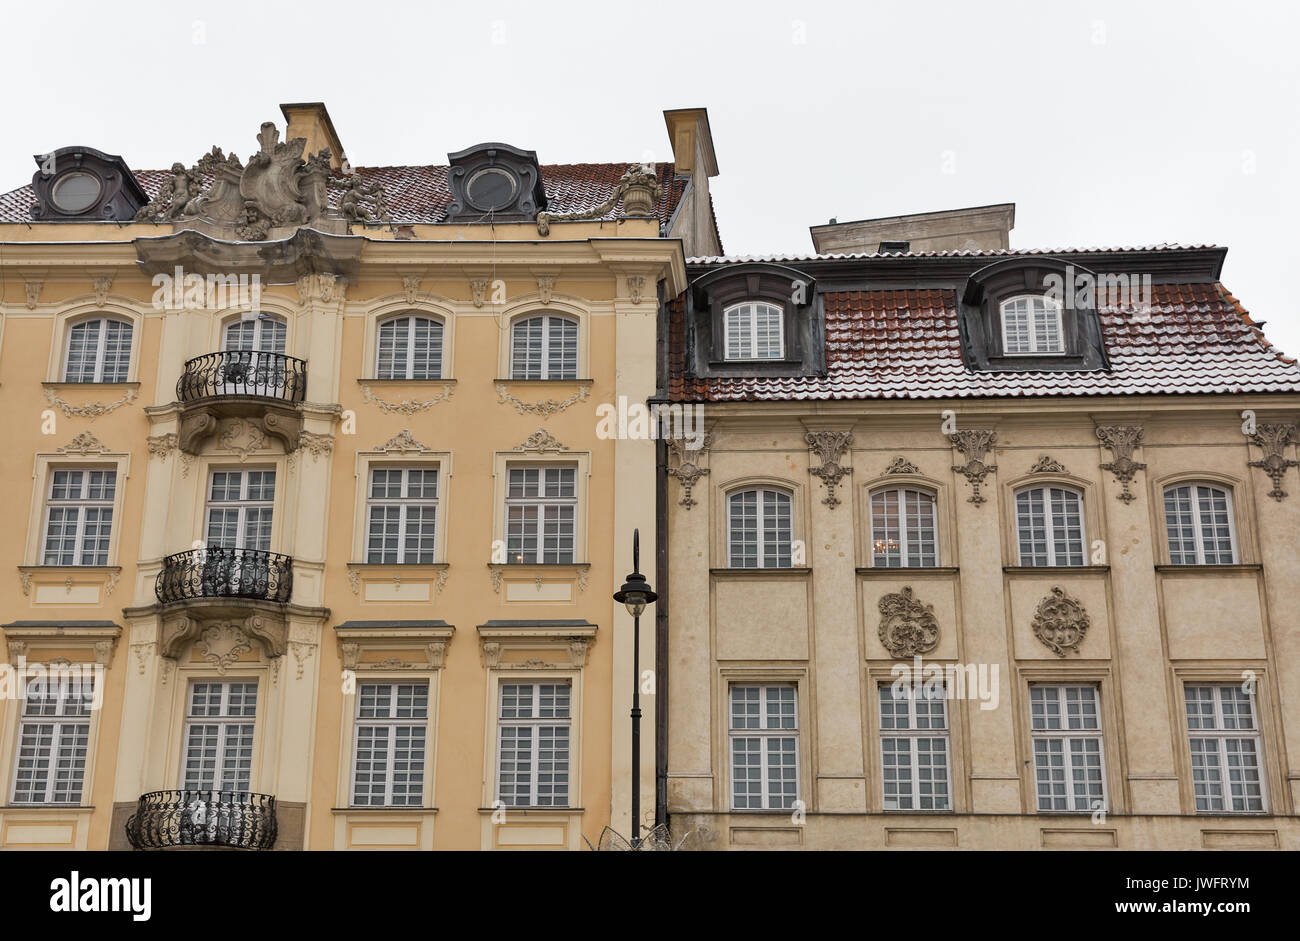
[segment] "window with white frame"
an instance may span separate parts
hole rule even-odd
[[[927,811],[951,811],[950,784],[949,735],[945,691],[936,684],[896,682],[879,686],[883,795],[884,810]]]
[[[1082,495],[1074,490],[1052,485],[1021,490],[1016,495],[1017,528],[1020,566],[1068,566],[1085,564],[1085,543]]]
[[[1171,563],[1188,565],[1231,564],[1235,562],[1231,496],[1226,488],[1202,483],[1186,483],[1167,487],[1164,491],[1165,518]]]
[[[1061,305],[1056,299],[1041,295],[1021,295],[1003,301],[1000,306],[1004,355],[1058,354],[1065,352]]]
[[[540,315],[519,319],[511,326],[511,343],[510,378],[518,380],[535,380],[540,379],[565,380],[578,379],[579,324],[576,319],[555,315]]]
[[[499,693],[497,768],[497,798],[507,807],[568,807],[570,802],[571,687],[567,682],[553,683],[509,681],[500,683]]]
[[[1202,813],[1239,813],[1264,812],[1266,808],[1262,771],[1261,745],[1253,694],[1245,691],[1242,683],[1185,685],[1184,690],[1196,810]]]
[[[251,318],[235,320],[225,327],[223,339],[223,349],[227,351],[242,351],[284,354],[286,349],[286,323],[281,319],[265,313],[261,313]]]
[[[870,524],[872,543],[872,565],[876,567],[933,567],[937,565],[937,540],[935,498],[931,493],[911,488],[898,487],[872,491],[870,498]]]
[[[425,770],[429,683],[367,682],[358,684],[356,697],[355,742],[351,806],[422,806]]]
[[[207,514],[206,541],[209,548],[232,548],[270,551],[275,482],[275,469],[259,470],[215,470],[211,473]]]
[[[51,472],[46,508],[46,521],[42,565],[77,565],[106,566],[108,562],[116,482],[116,469],[56,469]]]
[[[1090,813],[1107,808],[1101,723],[1097,688],[1087,685],[1056,685],[1036,684],[1030,687],[1031,732],[1036,783],[1038,811]]]
[[[183,740],[182,789],[250,791],[257,698],[257,681],[196,681],[191,683]]]
[[[724,312],[725,358],[729,360],[779,360],[784,358],[784,312],[780,306],[763,302],[744,302],[726,308]]]
[[[424,380],[441,378],[443,353],[443,325],[440,320],[411,314],[382,320],[377,326],[377,343],[376,378]]]
[[[729,568],[787,568],[792,566],[791,548],[793,537],[792,510],[792,498],[790,493],[770,488],[754,488],[731,493],[728,497],[728,548]]]
[[[508,466],[505,517],[507,562],[523,564],[548,563],[574,563],[576,548],[577,465]]]
[[[797,686],[790,684],[761,685],[734,684],[729,690],[729,741],[731,760],[732,808],[737,809],[773,810],[791,808],[799,795]]]
[[[133,326],[129,321],[110,318],[97,318],[78,322],[69,327],[64,372],[64,382],[94,382],[115,383],[127,381],[130,363]]]
[[[19,722],[13,804],[80,804],[82,800],[90,734],[90,720],[93,695],[93,677],[46,676],[30,678],[27,682]]]
[[[434,467],[372,467],[367,505],[367,562],[393,564],[434,563],[436,554],[436,529],[438,505],[438,469]]]

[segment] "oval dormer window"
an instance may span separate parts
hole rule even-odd
[[[488,212],[499,211],[511,205],[514,201],[517,190],[517,182],[512,174],[500,168],[486,167],[471,175],[466,187],[466,196],[471,205],[482,211]]]
[[[51,198],[59,210],[65,213],[74,214],[84,212],[97,202],[102,191],[102,186],[97,176],[84,172],[74,171],[62,175],[54,184],[51,190]]]

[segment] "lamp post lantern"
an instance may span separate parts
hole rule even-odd
[[[633,571],[619,590],[612,596],[615,601],[624,604],[634,621],[633,672],[633,693],[631,713],[632,727],[632,771],[631,794],[632,829],[631,844],[634,849],[640,845],[640,726],[641,712],[639,704],[640,671],[639,662],[639,618],[647,606],[655,601],[658,596],[651,588],[644,575],[639,572],[639,529],[634,529],[633,542]]]

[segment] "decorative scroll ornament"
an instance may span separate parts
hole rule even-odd
[[[1030,469],[1029,473],[1033,474],[1042,473],[1059,473],[1063,474],[1068,473],[1067,469],[1059,462],[1055,460],[1048,455],[1041,455],[1035,463]]]
[[[313,300],[318,300],[324,303],[333,303],[337,298],[341,299],[345,294],[347,282],[345,278],[333,273],[311,273],[300,276],[296,282],[300,304],[305,304]]]
[[[304,431],[299,433],[299,447],[312,455],[314,463],[318,462],[320,456],[332,454],[334,440],[333,436],[325,434],[317,434]]]
[[[1148,465],[1131,460],[1133,451],[1142,442],[1143,430],[1140,426],[1099,426],[1096,430],[1097,438],[1112,452],[1113,460],[1100,465],[1100,469],[1112,472],[1122,485],[1122,491],[1118,498],[1123,502],[1130,503],[1136,498],[1130,489],[1130,484],[1138,470],[1143,470]]]
[[[914,464],[907,460],[901,456],[897,456],[885,470],[885,475],[918,474],[920,469]]]
[[[973,489],[972,495],[967,501],[976,505],[986,502],[979,489],[988,474],[997,470],[997,466],[993,464],[986,464],[984,459],[988,451],[997,441],[996,431],[989,429],[965,429],[949,435],[949,439],[968,460],[966,464],[953,466],[953,471],[966,477]]]
[[[712,434],[705,434],[700,447],[696,449],[687,448],[685,438],[667,438],[667,445],[671,453],[676,457],[677,463],[675,467],[669,467],[666,472],[682,485],[682,497],[679,503],[688,511],[697,503],[692,496],[693,487],[700,478],[709,474],[709,469],[699,465],[699,458],[703,456],[712,444]]]
[[[636,276],[629,276],[626,278],[630,299],[634,305],[640,304],[646,283],[646,277],[638,275]]]
[[[543,238],[549,235],[551,221],[578,221],[601,218],[611,211],[622,200],[624,214],[628,216],[648,215],[652,214],[662,195],[662,190],[655,167],[651,164],[633,164],[625,171],[611,197],[603,203],[587,211],[561,214],[540,212],[536,218],[538,232]]]
[[[921,655],[937,647],[939,626],[931,605],[922,604],[914,598],[912,588],[908,585],[899,593],[885,594],[877,603],[882,616],[878,630],[879,640],[894,658],[903,659]]]
[[[252,650],[252,643],[241,627],[240,622],[217,622],[204,629],[196,646],[206,661],[214,665],[218,673],[224,675],[239,659],[241,654]]]
[[[538,286],[539,302],[544,306],[549,305],[552,299],[555,278],[552,276],[539,276],[537,279]]]
[[[543,428],[539,428],[522,443],[512,449],[517,452],[558,453],[571,450]]]
[[[100,277],[93,280],[93,289],[96,301],[96,305],[101,308],[105,306],[113,281],[113,277],[111,276]]]
[[[243,464],[251,454],[268,447],[269,440],[256,423],[250,420],[236,418],[222,421],[219,426],[218,438],[219,446],[235,453]]]
[[[83,417],[93,421],[97,418],[109,413],[124,405],[129,404],[136,397],[136,391],[132,389],[126,390],[121,398],[111,403],[92,402],[85,405],[75,406],[61,398],[53,389],[45,388],[45,394],[48,401],[62,410],[67,417]]]
[[[413,415],[451,397],[455,388],[449,384],[444,386],[442,392],[426,400],[405,400],[395,403],[388,402],[376,395],[369,385],[362,384],[360,388],[363,400],[376,405],[382,410],[388,413],[400,413],[408,416]]]
[[[810,467],[810,473],[822,480],[826,487],[827,495],[821,502],[833,510],[840,502],[835,493],[837,487],[844,477],[851,473],[851,468],[845,468],[838,463],[840,459],[853,440],[852,433],[841,431],[818,431],[805,433],[805,439],[821,460],[820,467]]]
[[[480,308],[484,306],[486,302],[486,294],[488,283],[487,279],[472,279],[470,283],[473,304],[476,308]]]
[[[146,439],[148,451],[150,455],[165,461],[172,452],[178,448],[179,437],[174,431],[160,435],[151,436]]]
[[[499,404],[511,404],[519,414],[535,414],[545,418],[560,412],[581,401],[585,401],[589,391],[586,385],[581,386],[572,394],[563,400],[549,399],[534,403],[526,402],[513,395],[505,383],[497,383],[496,388]]]
[[[78,454],[83,455],[108,453],[109,449],[104,445],[90,431],[84,431],[73,438],[68,444],[57,449],[60,454]]]
[[[1262,460],[1248,462],[1248,466],[1261,468],[1271,479],[1274,488],[1267,494],[1279,502],[1285,498],[1287,494],[1281,487],[1287,468],[1300,466],[1300,462],[1285,457],[1285,448],[1289,445],[1297,443],[1297,429],[1295,424],[1260,424],[1250,439],[1265,454]]]
[[[1032,631],[1039,640],[1060,657],[1065,657],[1067,649],[1078,653],[1078,647],[1090,625],[1090,618],[1080,603],[1068,595],[1059,587],[1053,586],[1047,596],[1037,606],[1032,624]]]
[[[33,280],[24,282],[25,290],[26,306],[30,309],[34,309],[37,305],[43,287],[44,281]]]
[[[427,446],[414,439],[409,429],[404,429],[383,444],[377,446],[371,450],[378,452],[405,453],[416,452],[426,452],[430,450]]]
[[[404,276],[402,279],[404,298],[408,304],[414,304],[417,300],[422,279],[417,276]]]

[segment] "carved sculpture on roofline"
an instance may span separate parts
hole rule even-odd
[[[257,137],[259,148],[244,166],[234,152],[228,156],[216,146],[189,168],[176,162],[155,197],[135,214],[136,222],[197,222],[232,232],[240,241],[262,241],[271,236],[272,230],[306,226],[346,231],[347,223],[391,222],[382,184],[364,182],[356,174],[345,180],[337,211],[329,207],[330,152],[327,148],[304,158],[305,138],[294,138],[281,143],[279,129],[271,122],[264,122]],[[204,181],[211,177],[211,182],[204,191]]]
[[[662,195],[662,189],[654,164],[632,164],[624,173],[611,197],[601,204],[587,211],[561,214],[557,213],[539,212],[536,218],[538,232],[543,238],[549,235],[551,221],[579,221],[601,218],[612,210],[621,200],[625,216],[644,216],[652,214]]]

